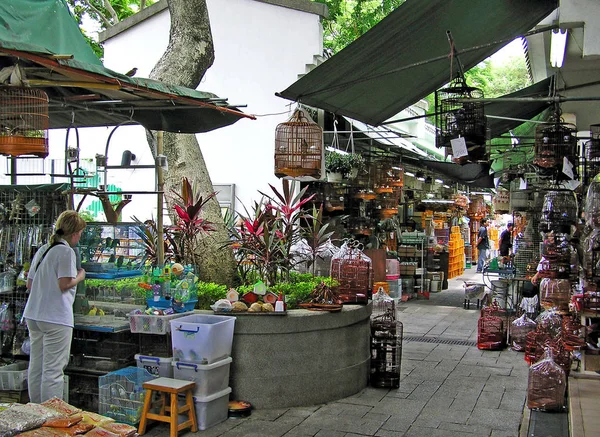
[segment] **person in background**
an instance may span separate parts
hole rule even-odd
[[[85,270],[76,268],[76,257],[73,247],[77,245],[86,224],[76,211],[69,210],[61,213],[56,222],[54,232],[49,241],[37,251],[32,261],[27,281],[29,293],[23,316],[27,323],[31,345],[30,358],[28,373],[28,389],[31,402],[40,403],[55,397],[62,399],[64,386],[64,368],[68,365],[74,322],[73,305],[77,284],[85,279]]]
[[[487,219],[483,217],[479,228],[477,241],[476,246],[478,250],[478,254],[477,271],[479,273],[483,272],[483,268],[484,264],[487,259],[487,252],[489,248],[489,242],[487,228]]]
[[[506,229],[501,233],[499,245],[499,252],[501,256],[505,257],[509,256],[510,249],[512,246],[512,241],[511,243],[513,228],[513,223],[508,223]]]

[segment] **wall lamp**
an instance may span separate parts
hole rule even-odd
[[[551,35],[550,60],[551,67],[560,68],[563,66],[567,41],[567,29],[553,29]]]

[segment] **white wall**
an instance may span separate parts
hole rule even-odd
[[[231,126],[197,136],[213,182],[217,184],[235,183],[237,196],[248,208],[260,197],[257,190],[268,192],[268,182],[278,187],[280,183],[273,173],[274,133],[276,125],[287,120],[292,113],[287,100],[276,97],[274,93],[288,87],[322,49],[322,29],[317,15],[250,0],[207,0],[215,49],[215,61],[198,88],[229,99],[229,104],[248,104],[242,111],[259,115],[285,112],[280,115],[259,117],[255,120],[243,119]],[[138,67],[137,76],[147,77],[167,46],[170,26],[168,9],[109,39],[105,43],[105,67],[124,73],[133,67]],[[120,164],[122,150],[128,149],[145,159],[150,155],[142,128],[122,127],[115,136],[110,145],[109,164]],[[129,178],[126,171],[119,170],[124,185],[145,189],[153,178],[151,171],[137,171]],[[83,147],[93,149],[92,155],[103,152],[106,141],[106,129],[99,129],[98,138],[92,139]],[[124,220],[128,214],[143,215],[140,209],[128,205],[124,211]],[[116,183],[117,171],[109,169],[109,183]],[[236,201],[236,208],[243,211],[242,204]]]

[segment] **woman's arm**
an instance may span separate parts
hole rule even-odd
[[[85,275],[86,273],[84,269],[79,269],[76,278],[67,277],[63,277],[58,279],[59,289],[64,292],[74,287],[80,282],[85,279]]]

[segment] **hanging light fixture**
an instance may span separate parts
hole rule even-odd
[[[552,67],[557,68],[562,68],[564,60],[567,41],[567,29],[553,29],[551,36],[550,59],[550,63]]]

